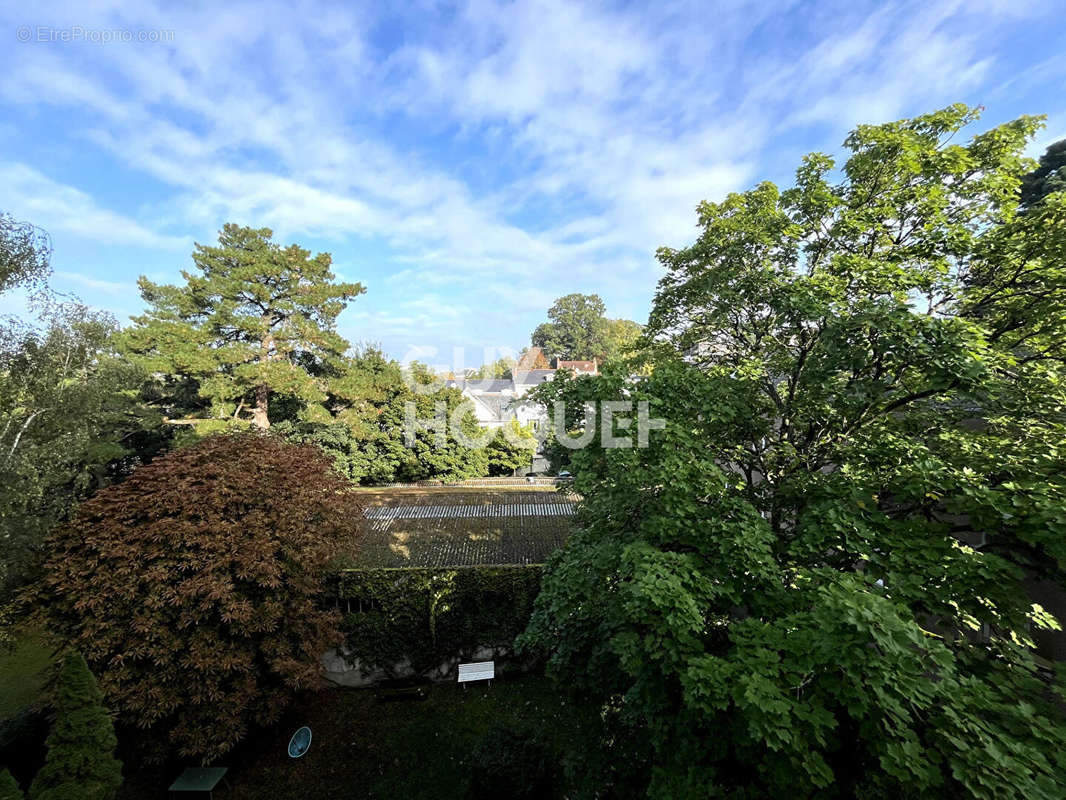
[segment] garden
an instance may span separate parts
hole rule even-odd
[[[440,798],[445,786],[448,796],[478,798],[562,797],[567,771],[582,751],[581,718],[568,699],[545,679],[531,676],[463,689],[452,683],[432,687],[426,700],[383,701],[371,690],[330,689],[301,698],[271,730],[256,733],[219,764],[227,765],[233,800],[289,800],[295,797],[322,798]],[[173,766],[128,775],[121,797],[136,800],[167,797],[164,789],[179,770]],[[292,732],[306,724],[313,732],[312,746],[303,758],[291,759],[285,749]]]
[[[329,255],[274,243],[271,230],[225,225],[217,247],[197,244],[183,287],[140,281],[147,312],[121,331],[87,307],[54,306],[43,329],[6,322],[0,342],[0,600],[1,800],[106,800],[159,797],[188,765],[227,766],[233,798],[312,797],[850,798],[909,797],[1058,800],[1066,795],[1066,674],[1032,635],[1063,636],[1052,602],[1066,606],[1066,194],[1052,174],[1059,147],[1038,164],[1024,156],[1042,121],[1027,115],[964,138],[981,111],[959,104],[906,120],[857,127],[845,141],[846,161],[813,152],[785,190],[769,182],[700,206],[696,242],[656,253],[663,269],[646,328],[593,375],[559,374],[529,392],[548,414],[549,448],[573,473],[573,489],[367,488],[367,483],[458,481],[523,464],[529,448],[462,444],[478,420],[455,387],[418,362],[400,366],[372,348],[353,351],[334,328],[337,315],[364,287],[335,280]],[[535,337],[568,356],[599,356],[607,327],[599,305],[572,293]],[[0,214],[0,284],[39,287],[47,272],[47,240]],[[587,406],[643,408],[663,423],[649,440],[625,414],[602,426],[585,423]],[[456,686],[457,659],[500,659],[493,685]],[[350,659],[374,676],[370,689],[331,686],[329,664]],[[459,431],[405,431],[408,410],[431,419],[453,412]],[[285,754],[290,735],[304,725],[315,732],[310,750],[297,760]],[[1034,600],[1033,584],[1047,589],[1049,609]]]

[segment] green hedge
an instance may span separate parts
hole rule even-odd
[[[510,647],[529,622],[534,600],[540,590],[541,566],[516,566],[452,568],[389,568],[348,570],[340,574],[337,589],[338,604],[344,613],[348,651],[366,668],[388,669],[405,659],[419,672],[430,669],[457,655],[465,657],[481,646]]]

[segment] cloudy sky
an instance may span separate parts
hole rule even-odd
[[[654,249],[694,239],[694,206],[765,179],[788,181],[801,155],[814,149],[834,153],[854,123],[892,120],[960,101],[987,106],[981,128],[1026,113],[1048,114],[1048,127],[1031,152],[1066,134],[1066,29],[1059,0],[967,0],[963,2],[676,2],[589,4],[546,0],[391,3],[365,7],[297,2],[215,3],[175,10],[165,3],[50,3],[47,10],[8,1],[0,7],[0,170],[0,208],[49,229],[54,239],[55,285],[125,319],[140,309],[136,277],[176,282],[195,241],[210,243],[224,221],[273,228],[281,240],[332,253],[337,273],[369,290],[343,313],[339,327],[351,341],[380,342],[392,355],[448,364],[461,346],[469,363],[480,363],[483,347],[521,348],[555,297],[573,291],[599,293],[611,314],[645,321],[658,275]]]

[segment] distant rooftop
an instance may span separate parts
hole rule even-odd
[[[557,359],[555,363],[558,369],[568,369],[575,372],[593,373],[597,373],[597,362],[592,360],[565,360]]]
[[[550,369],[536,369],[538,370],[520,371],[514,371],[514,383],[523,385],[536,384],[549,380],[554,376],[556,370]]]
[[[477,392],[500,393],[511,390],[513,385],[511,379],[474,379],[466,380],[461,379],[450,381],[448,385],[464,390],[467,389]]]

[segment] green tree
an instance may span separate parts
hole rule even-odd
[[[468,379],[509,379],[512,375],[512,371],[515,367],[517,362],[514,358],[508,357],[502,357],[489,364],[485,364],[472,374],[468,376]]]
[[[18,784],[6,768],[0,772],[0,800],[23,800],[24,796]]]
[[[552,380],[543,382],[532,389],[527,396],[530,400],[543,406],[546,410],[548,424],[545,439],[541,449],[549,464],[549,471],[555,473],[573,468],[572,456],[576,448],[569,447],[562,441],[563,437],[580,438],[589,420],[585,405],[603,399],[606,390],[602,384],[607,383],[614,388],[618,386],[617,366],[609,364],[600,375],[575,375],[567,369],[559,369]]]
[[[228,224],[220,231],[218,247],[197,244],[193,257],[196,273],[184,272],[185,286],[157,285],[142,277],[138,283],[149,310],[127,332],[126,345],[135,363],[176,383],[183,377],[196,378],[198,397],[209,405],[209,420],[248,419],[258,428],[269,428],[271,395],[282,394],[299,399],[304,419],[327,421],[328,381],[348,345],[335,329],[336,318],[350,300],[365,291],[359,283],[335,283],[329,254],[314,255],[294,244],[284,248],[273,242],[271,229],[254,229]],[[171,420],[186,424],[195,420]]]
[[[331,423],[286,421],[276,424],[277,431],[291,440],[318,445],[332,457],[338,470],[352,481],[367,484],[436,479],[452,481],[488,475],[487,455],[483,447],[466,447],[450,429],[442,439],[435,430],[440,419],[449,420],[454,413],[461,429],[473,443],[482,437],[473,414],[456,411],[466,402],[458,390],[447,387],[423,365],[415,364],[407,375],[397,362],[388,359],[377,348],[364,348],[345,359],[345,364],[332,384],[329,404],[333,415]],[[414,440],[408,447],[406,426],[409,412],[413,418],[430,424],[416,425]]]
[[[486,446],[488,474],[494,476],[502,476],[513,475],[516,469],[530,466],[533,454],[537,447],[537,440],[530,426],[521,426],[516,419],[511,419],[505,428],[498,429]]]
[[[297,691],[322,685],[321,655],[341,640],[338,615],[321,606],[328,564],[345,549],[358,543],[363,508],[320,450],[259,433],[214,436],[155,459],[124,482],[101,491],[78,507],[75,517],[49,534],[43,575],[31,598],[51,629],[75,645],[95,669],[105,696],[126,724],[159,732],[181,756],[209,759],[229,751],[253,726],[274,723]]]
[[[532,343],[554,357],[566,360],[588,360],[602,356],[604,350],[607,322],[604,316],[605,306],[600,296],[573,293],[557,299],[548,312],[549,322],[540,324],[532,333]]]
[[[137,461],[134,444],[143,446],[142,456],[153,452],[150,431],[160,418],[141,402],[138,389],[144,374],[116,354],[111,341],[116,328],[113,318],[75,303],[65,303],[51,311],[43,328],[26,328],[11,349],[0,351],[0,538],[3,548],[1,568],[5,584],[19,580],[22,569],[48,529],[68,515],[75,502],[126,473]]]
[[[412,398],[412,393],[405,380],[402,368],[396,361],[388,359],[379,348],[367,346],[353,350],[345,359],[343,368],[332,384],[329,404],[333,417],[333,422],[282,422],[279,431],[290,438],[318,445],[331,455],[342,474],[357,483],[378,484],[396,481],[397,475],[405,465],[414,460],[414,456],[404,444],[403,436],[404,402]]]
[[[45,762],[31,784],[29,795],[31,800],[108,800],[115,797],[122,782],[122,763],[114,757],[117,741],[111,720],[102,702],[102,695],[84,658],[77,651],[66,654],[60,673],[57,694],[57,716],[47,740],[48,752]]]
[[[642,328],[638,323],[624,319],[609,319],[605,317],[605,306],[600,296],[575,293],[557,299],[548,312],[549,322],[540,324],[532,333],[532,344],[542,349],[552,357],[564,360],[595,360],[603,361],[620,357],[632,349],[638,341]]]
[[[1021,205],[1027,208],[1053,192],[1066,192],[1066,138],[1050,145],[1040,159],[1037,168],[1022,177],[1020,199]]]
[[[46,233],[27,223],[14,223],[5,215],[0,215],[0,289],[18,286],[32,289],[34,319],[0,318],[0,591],[6,592],[27,578],[26,570],[45,532],[56,522],[65,519],[74,503],[98,488],[124,475],[140,460],[151,457],[160,444],[153,432],[161,418],[144,403],[138,392],[145,375],[116,354],[113,338],[118,326],[110,315],[91,310],[75,300],[59,298],[48,289],[50,243]]]
[[[6,213],[0,212],[0,293],[16,287],[23,287],[31,290],[43,288],[50,274],[51,239],[46,232],[31,223],[18,221]]]
[[[1066,736],[1060,683],[1049,683],[1033,663],[1031,630],[1059,623],[1026,597],[1027,580],[1066,578],[1066,390],[1066,196],[1050,195],[1023,215],[1017,213],[1019,179],[1029,166],[1020,154],[1040,122],[1027,116],[954,145],[950,139],[977,115],[957,105],[916,119],[856,129],[844,143],[850,154],[840,173],[828,155],[807,156],[787,192],[769,183],[699,208],[700,238],[691,248],[658,252],[665,269],[647,331],[655,370],[634,385],[608,379],[594,384],[603,399],[645,400],[668,425],[644,447],[576,450],[575,488],[585,497],[569,546],[550,562],[525,644],[547,655],[550,671],[576,692],[596,699],[654,751],[644,776],[654,797],[1061,797],[1066,791]]]
[[[604,340],[604,359],[607,360],[625,356],[630,354],[636,349],[643,330],[643,326],[631,320],[623,319],[608,319]]]

